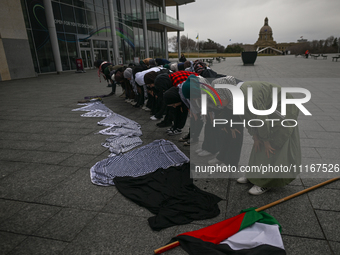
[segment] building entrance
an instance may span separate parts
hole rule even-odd
[[[93,68],[93,61],[91,55],[90,49],[80,49],[81,53],[81,57],[83,62],[84,68]]]

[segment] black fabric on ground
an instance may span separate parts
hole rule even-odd
[[[165,169],[161,168],[154,172],[141,177],[118,177],[114,178],[114,182],[119,192],[123,195],[139,205],[145,207],[152,213],[156,215],[148,219],[150,227],[154,230],[158,231],[162,229],[176,225],[186,224],[196,220],[202,220],[216,217],[220,212],[217,203],[222,200],[217,196],[201,190],[193,184],[193,180],[190,177],[190,164],[186,163],[178,167],[172,167]]]
[[[267,245],[261,245],[254,248],[249,249],[235,250],[231,249],[229,245],[225,244],[216,244],[209,242],[205,242],[197,238],[192,237],[182,235],[184,236],[179,236],[173,239],[171,242],[176,241],[180,241],[180,247],[186,251],[190,255],[286,255],[285,250],[273,246]]]

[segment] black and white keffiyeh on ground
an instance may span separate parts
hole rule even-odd
[[[130,176],[135,177],[141,176],[155,171],[159,168],[163,168],[165,169],[171,166],[178,166],[183,164],[189,162],[189,158],[184,153],[178,149],[176,145],[169,141],[161,139],[163,140],[156,140],[151,143],[128,152],[114,157],[110,157],[96,163],[90,170],[92,183],[103,186],[114,185],[113,178],[116,177]]]
[[[103,117],[106,118],[97,124],[107,127],[97,133],[105,135],[110,135],[102,145],[110,150],[111,154],[108,156],[111,157],[126,152],[142,144],[142,140],[139,138],[142,134],[141,127],[138,123],[118,114],[115,113],[107,107],[101,102],[99,101],[82,104],[79,105],[84,105],[83,107],[72,110],[73,111],[87,111],[87,113],[80,115],[83,117]]]

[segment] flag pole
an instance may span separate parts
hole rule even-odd
[[[259,212],[281,203],[298,196],[325,185],[340,179],[340,176],[334,178],[308,188],[288,196],[266,205],[259,208],[255,209],[255,211]],[[155,250],[154,249],[154,254],[160,254],[171,249],[176,247],[180,245],[179,241],[175,241],[175,242],[169,244]]]

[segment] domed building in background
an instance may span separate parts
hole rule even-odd
[[[264,21],[264,26],[260,29],[259,36],[259,37],[257,41],[254,45],[257,49],[258,51],[263,50],[263,53],[272,54],[273,54],[277,46],[277,44],[275,40],[274,42],[272,29],[268,24],[268,18],[266,17]]]
[[[264,24],[260,30],[258,39],[255,44],[248,44],[242,45],[245,51],[258,51],[259,54],[277,54],[275,55],[283,54],[287,54],[289,50],[289,47],[297,43],[292,42],[290,43],[278,43],[274,41],[272,28],[269,26],[268,22],[268,18],[266,17],[264,21]]]

